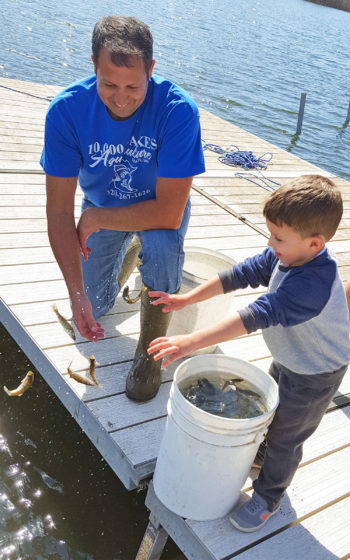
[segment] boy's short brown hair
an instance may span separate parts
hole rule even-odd
[[[327,241],[334,236],[342,216],[343,210],[343,205],[341,193],[332,180],[320,175],[303,175],[276,190],[265,203],[263,210],[263,216],[278,227],[283,223],[299,232],[302,237],[310,237],[318,235],[323,235]]]

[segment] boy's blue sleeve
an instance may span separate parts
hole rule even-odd
[[[262,253],[250,258],[245,259],[244,261],[236,265],[231,269],[218,273],[225,293],[242,288],[250,287],[255,288],[261,285],[264,286],[268,286],[272,272],[278,260],[275,255],[272,249],[268,247]]]
[[[284,327],[291,327],[309,320],[318,315],[327,303],[330,297],[332,287],[336,273],[336,266],[335,263],[329,266],[328,273],[323,276],[321,270],[316,282],[315,274],[315,270],[311,269],[304,269],[297,271],[292,270],[281,284],[277,291],[264,294],[245,308],[239,311],[243,323],[248,333],[280,324]]]

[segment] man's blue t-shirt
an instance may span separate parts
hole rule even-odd
[[[71,85],[55,97],[48,109],[45,128],[45,143],[40,162],[45,172],[49,175],[60,177],[79,177],[79,182],[86,198],[96,206],[103,207],[125,206],[143,200],[154,199],[157,177],[181,178],[194,176],[205,171],[204,158],[202,149],[198,108],[195,103],[182,89],[171,82],[155,76],[149,79],[145,100],[131,117],[123,121],[118,121],[111,118],[97,93],[96,76],[94,75]]]

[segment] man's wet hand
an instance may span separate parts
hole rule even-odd
[[[98,322],[93,317],[91,304],[85,294],[82,294],[72,299],[73,320],[81,336],[92,342],[96,342],[100,339],[104,337],[104,330]]]
[[[77,227],[77,231],[82,255],[85,261],[88,259],[88,254],[91,253],[91,248],[87,247],[86,242],[89,236],[93,233],[99,231],[99,227],[97,226],[96,217],[97,217],[95,208],[87,208],[81,215]]]

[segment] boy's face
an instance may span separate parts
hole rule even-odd
[[[270,233],[268,244],[273,250],[276,256],[284,266],[291,267],[300,266],[313,259],[319,251],[321,251],[325,243],[323,236],[303,237],[294,229],[283,223],[279,226],[267,220],[265,220]]]

